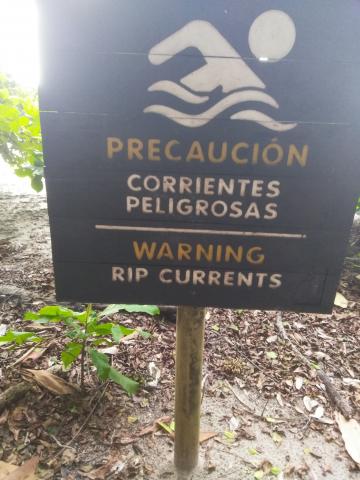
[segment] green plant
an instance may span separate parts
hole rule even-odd
[[[0,154],[3,158],[14,170],[19,177],[29,177],[31,180],[31,185],[34,190],[41,191],[43,187],[44,164],[43,159],[41,133],[39,111],[36,93],[29,93],[18,86],[10,77],[3,73],[0,73]]]
[[[109,305],[106,309],[99,313],[93,310],[90,303],[84,312],[76,312],[68,308],[57,305],[43,307],[37,312],[27,312],[24,317],[25,320],[41,323],[61,323],[65,328],[65,335],[70,340],[65,346],[61,354],[61,359],[65,368],[69,368],[76,360],[80,360],[80,383],[83,388],[85,365],[88,358],[95,367],[100,380],[111,380],[120,385],[127,393],[132,394],[137,391],[139,384],[126,376],[112,366],[107,355],[98,349],[103,346],[108,347],[120,342],[122,338],[136,332],[144,338],[148,338],[150,334],[140,329],[131,329],[119,324],[108,321],[108,316],[122,310],[143,312],[155,315],[159,313],[158,307],[147,305],[143,306],[137,305]],[[10,331],[0,338],[0,343],[10,343],[21,344],[27,342],[40,342],[42,338],[29,332],[18,332]]]

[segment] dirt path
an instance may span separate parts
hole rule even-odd
[[[349,263],[342,280],[341,291],[350,302],[347,308],[334,310],[333,315],[313,315],[283,314],[283,322],[289,336],[312,363],[312,369],[302,363],[282,338],[276,326],[275,312],[210,310],[206,329],[205,380],[202,422],[202,431],[213,432],[216,436],[201,445],[201,466],[194,479],[318,479],[344,480],[359,478],[359,471],[346,452],[334,418],[334,408],[315,372],[320,367],[325,370],[338,390],[355,411],[355,417],[359,419],[360,356],[351,352],[359,348],[360,283],[356,278],[357,271]],[[175,479],[172,464],[173,441],[162,427],[142,436],[143,431],[159,417],[169,416],[170,424],[173,410],[175,326],[162,319],[141,315],[117,314],[115,318],[127,326],[141,326],[152,334],[148,341],[136,339],[120,346],[113,358],[114,364],[131,376],[138,378],[143,386],[138,395],[131,400],[115,384],[109,384],[104,392],[92,370],[87,371],[87,394],[81,398],[58,397],[37,386],[23,399],[0,416],[0,460],[18,464],[35,454],[41,457],[40,478],[69,479],[98,478]],[[49,232],[45,196],[17,194],[8,183],[0,187],[1,224],[0,229],[0,329],[25,330],[30,324],[22,321],[23,312],[53,302],[54,293]],[[36,360],[12,366],[30,347],[25,345],[16,348],[0,347],[0,391],[20,381],[22,367],[52,369],[73,383],[79,379],[79,365],[68,372],[61,372],[60,354],[65,338],[60,326],[55,326],[44,328],[46,353]],[[150,364],[155,364],[161,373],[157,388],[148,388]],[[67,449],[61,447],[72,439],[96,404],[96,408],[76,441]],[[306,408],[307,398],[315,402],[311,411]]]

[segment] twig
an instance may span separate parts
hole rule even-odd
[[[48,436],[52,438],[59,447],[66,449],[66,448],[70,448],[75,451],[77,450],[75,448],[68,445],[64,445],[61,443],[59,441],[54,435],[47,432],[45,432],[49,435]]]
[[[69,442],[57,453],[52,461],[53,461],[63,453],[66,448],[70,447],[70,446],[78,437],[82,432],[88,423],[95,411],[103,397],[105,393],[109,383],[107,381],[98,399],[83,423],[75,434]]]
[[[351,350],[344,355],[347,357],[356,353],[359,353],[360,351],[360,347],[358,348],[354,348],[356,349]]]
[[[261,417],[263,417],[266,409],[269,402],[269,399],[267,399],[264,406],[262,411],[261,413]]]
[[[257,416],[253,410],[242,400],[236,391],[226,379],[225,382],[226,386],[230,389],[236,398],[241,404],[245,410],[246,411],[251,414]]]
[[[326,391],[330,399],[339,409],[344,416],[348,419],[352,416],[353,412],[351,407],[340,394],[336,389],[329,377],[325,373],[323,370],[317,370],[316,372],[317,376],[320,380],[325,386]],[[282,320],[281,316],[281,312],[278,312],[276,319],[276,324],[281,336],[290,346],[299,360],[304,363],[311,368],[311,363],[292,342],[288,336],[285,330]]]
[[[208,374],[206,374],[203,379],[202,381],[201,388],[201,405],[203,402],[205,392],[205,388],[208,376],[210,375]]]

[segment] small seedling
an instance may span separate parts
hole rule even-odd
[[[129,394],[134,394],[139,389],[139,384],[116,369],[112,367],[106,354],[99,351],[99,347],[110,346],[120,342],[122,338],[136,332],[144,338],[148,338],[150,334],[140,329],[131,329],[119,324],[107,321],[107,317],[121,310],[125,310],[133,312],[141,312],[155,315],[159,313],[158,307],[149,305],[142,306],[138,305],[109,305],[106,309],[99,313],[93,310],[90,303],[84,312],[76,312],[68,308],[57,305],[43,307],[37,312],[27,312],[23,319],[44,324],[51,323],[61,323],[65,328],[66,336],[70,340],[65,346],[61,354],[61,359],[65,368],[70,368],[76,360],[80,359],[80,382],[83,389],[84,383],[85,364],[88,357],[96,369],[98,377],[102,380],[111,380],[118,384]],[[0,343],[13,343],[20,345],[26,342],[39,342],[43,339],[30,332],[22,332],[8,331],[4,336],[0,337]]]

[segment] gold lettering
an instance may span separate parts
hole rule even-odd
[[[188,152],[186,159],[187,163],[193,160],[197,160],[203,162],[205,162],[205,160],[203,152],[201,145],[199,141],[194,141],[191,146]]]
[[[177,161],[181,160],[181,156],[179,155],[175,156],[171,150],[175,145],[179,145],[179,142],[176,140],[170,140],[165,146],[164,152],[166,158],[173,161]]]
[[[292,166],[295,159],[299,163],[301,167],[306,167],[307,163],[309,150],[309,146],[308,145],[304,145],[301,152],[299,151],[295,145],[291,144],[289,148],[287,166]]]
[[[256,247],[256,246],[249,249],[246,255],[246,259],[249,263],[257,265],[260,264],[264,263],[265,257],[265,256],[262,252],[262,248],[260,247]]]
[[[284,156],[284,151],[281,145],[273,143],[268,145],[264,148],[264,149],[262,153],[262,157],[265,164],[270,165],[274,165],[279,164],[282,160]],[[271,158],[271,155],[269,155],[271,151],[275,151],[275,157]]]
[[[190,244],[180,243],[178,245],[178,260],[180,260],[180,261],[184,259],[189,260],[191,260],[191,256],[190,255],[192,251],[192,247]]]
[[[200,244],[197,244],[196,247],[196,261],[201,261],[202,257],[206,259],[206,261],[211,262],[213,258],[214,253],[214,249],[213,245],[209,245],[206,250],[204,246]]]
[[[160,140],[156,139],[149,139],[148,144],[148,157],[150,161],[160,161],[161,159],[159,153],[160,155],[160,147],[159,149],[160,144]]]
[[[243,247],[239,246],[236,252],[231,246],[227,245],[225,248],[225,256],[224,260],[228,263],[231,259],[232,258],[238,263],[240,263],[242,261],[243,251]]]
[[[244,165],[249,162],[247,158],[240,158],[238,157],[238,153],[240,149],[247,149],[249,148],[249,144],[244,142],[240,142],[242,143],[238,143],[232,148],[231,155],[232,159],[234,163]]]
[[[107,140],[107,158],[112,159],[116,153],[122,151],[123,147],[123,143],[119,138],[115,137],[108,137]]]
[[[151,260],[154,258],[156,247],[157,249],[157,244],[156,242],[152,242],[150,248],[147,242],[142,242],[141,246],[140,247],[137,241],[133,241],[133,249],[137,260],[141,260],[145,255],[147,259]]]
[[[131,160],[136,157],[139,160],[143,160],[143,156],[141,152],[143,148],[143,143],[140,139],[134,138],[129,138],[128,141],[128,159]]]
[[[208,157],[210,162],[215,163],[221,163],[225,161],[227,154],[227,143],[223,142],[221,146],[221,150],[220,157],[215,157],[215,142],[210,142],[208,150]]]
[[[174,256],[172,252],[171,248],[168,242],[164,242],[160,248],[158,254],[157,253],[157,258],[158,260],[164,257],[166,257],[170,259],[170,260],[174,260]]]

